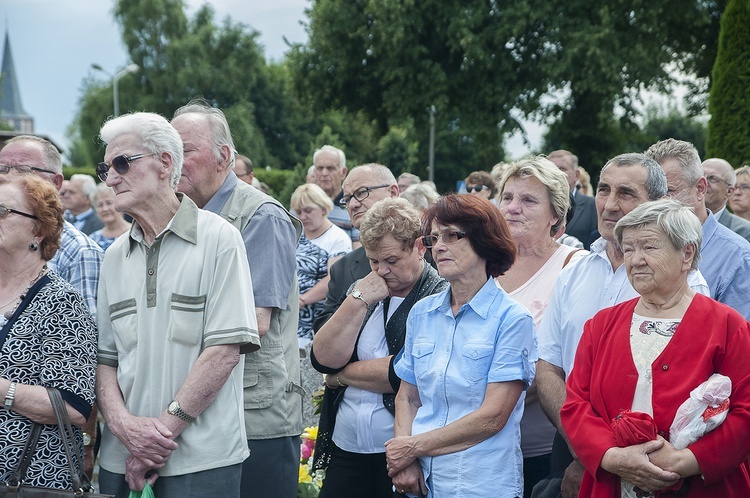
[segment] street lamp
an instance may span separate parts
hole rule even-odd
[[[118,81],[127,74],[136,72],[141,68],[136,64],[132,63],[120,71],[113,75],[104,69],[98,64],[94,63],[90,66],[94,69],[102,72],[111,78],[113,87],[114,117],[118,117],[119,115]]]

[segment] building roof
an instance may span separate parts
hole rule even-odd
[[[11,118],[20,118],[31,117],[23,108],[21,101],[20,94],[11,52],[8,29],[6,29],[1,73],[3,78],[0,81],[0,117]]]

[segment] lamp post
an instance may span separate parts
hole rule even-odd
[[[119,116],[119,106],[118,83],[121,78],[128,74],[137,72],[140,68],[137,64],[132,63],[120,71],[113,75],[104,69],[98,64],[94,63],[90,66],[94,69],[102,72],[111,78],[113,87],[114,118]]]

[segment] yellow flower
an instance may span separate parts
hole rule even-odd
[[[312,482],[312,478],[309,473],[307,465],[300,465],[299,470],[299,475],[298,482],[301,483],[310,483]]]
[[[303,435],[304,438],[313,440],[317,440],[318,434],[318,427],[316,426],[311,426],[313,427],[309,427],[305,428]]]

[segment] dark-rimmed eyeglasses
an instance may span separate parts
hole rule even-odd
[[[350,195],[345,195],[340,199],[339,204],[340,208],[346,209],[349,201],[353,198],[360,202],[364,201],[369,195],[372,190],[389,187],[389,184],[382,184],[384,185],[373,186],[369,186],[360,188]]]
[[[48,169],[27,165],[0,165],[0,174],[7,174],[12,168],[18,172],[23,173],[30,173],[33,171],[47,173],[52,174],[56,174],[56,172]]]
[[[16,210],[0,204],[0,219],[6,218],[9,214],[13,213],[33,219],[38,220],[38,219],[35,215]]]
[[[129,156],[122,155],[117,156],[112,159],[111,167],[115,169],[118,174],[123,175],[129,171],[131,162],[144,157],[155,155],[155,153],[142,153]],[[106,181],[110,166],[105,162],[100,162],[96,168],[97,175],[101,181]]]
[[[466,187],[468,193],[476,192],[480,192],[484,190],[485,189],[490,189],[487,186],[480,184],[476,185]]]
[[[731,186],[727,181],[723,179],[716,175],[706,175],[705,177],[708,182],[712,184],[716,185],[720,183],[723,183],[728,186]]]
[[[439,238],[446,244],[450,244],[455,242],[467,236],[466,232],[462,231],[448,231],[442,233],[438,235],[427,235],[422,237],[422,240],[424,247],[429,249],[433,247],[437,242]]]

